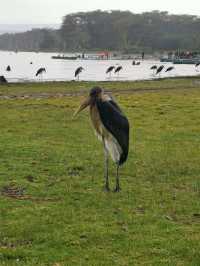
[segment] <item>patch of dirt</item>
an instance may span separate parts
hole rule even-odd
[[[32,241],[30,240],[19,240],[15,242],[1,241],[0,242],[0,248],[5,249],[14,249],[20,246],[30,246],[32,245]]]
[[[14,185],[7,185],[9,186],[4,186],[1,191],[2,195],[8,196],[11,197],[22,197],[24,196],[25,188],[21,187],[18,187]]]
[[[40,99],[57,98],[68,97],[77,96],[81,96],[85,95],[89,93],[89,90],[85,90],[81,89],[82,90],[74,92],[52,93],[35,93],[31,94],[15,95],[8,95],[0,94],[0,99],[6,99],[4,100],[13,99]],[[154,88],[150,87],[144,88],[134,88],[122,89],[124,88],[116,89],[114,88],[105,90],[106,93],[118,94],[116,93],[124,94],[152,92],[168,91],[179,90],[189,90],[192,88],[200,88],[199,84],[193,82],[193,86],[189,86],[173,87],[168,86],[160,88]]]
[[[14,185],[6,185],[8,186],[4,186],[1,190],[1,194],[6,197],[13,198],[19,200],[30,200],[36,202],[56,202],[61,200],[61,198],[57,198],[41,197],[34,197],[30,195],[25,194],[25,188],[21,187],[18,187]]]

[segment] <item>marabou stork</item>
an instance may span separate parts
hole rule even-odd
[[[9,64],[6,69],[6,71],[9,71],[7,72],[11,71],[11,68]]]
[[[196,71],[199,71],[198,68],[200,64],[200,62],[199,62],[195,64]]]
[[[0,76],[0,83],[7,83],[8,82],[6,78],[4,76]]]
[[[107,68],[106,73],[107,75],[109,73],[110,78],[111,76],[111,72],[116,68],[113,66],[111,66]]]
[[[174,66],[172,66],[168,67],[165,71],[166,72],[172,71],[174,68]]]
[[[158,67],[156,73],[155,72],[156,75],[160,73],[164,67],[164,65],[162,65]]]
[[[155,75],[155,71],[157,70],[157,65],[154,65],[150,67],[150,71],[151,70],[154,72],[151,74]]]
[[[157,65],[153,65],[153,67],[152,65],[150,69],[152,70],[156,70],[157,69]]]
[[[85,69],[81,66],[79,67],[75,70],[75,78],[76,76],[78,81],[79,79],[79,77],[80,73]]]
[[[115,69],[114,73],[116,74],[117,72],[119,76],[119,72],[122,70],[122,66],[117,66]]]
[[[42,67],[38,69],[35,75],[36,76],[41,76],[42,78],[42,74],[45,73],[46,73],[46,69],[43,67]]]
[[[140,65],[140,61],[136,62],[134,59],[132,62],[132,65],[136,66],[134,65]]]
[[[119,177],[118,172],[119,168],[127,159],[129,147],[129,123],[126,117],[121,110],[117,103],[108,95],[104,94],[103,90],[99,87],[95,87],[90,90],[89,97],[80,105],[79,109],[75,112],[74,116],[84,109],[88,106],[90,107],[90,115],[93,126],[96,134],[103,144],[105,155],[105,190],[108,191],[110,190],[109,184],[108,171],[108,156],[110,153],[111,159],[115,162],[117,167],[116,178],[116,186],[114,192],[118,192],[120,190]]]

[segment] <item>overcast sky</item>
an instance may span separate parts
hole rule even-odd
[[[23,23],[27,24],[38,23],[61,23],[63,16],[67,14],[76,12],[81,11],[89,11],[98,9],[105,10],[129,10],[135,13],[140,13],[142,12],[155,10],[168,11],[174,14],[192,14],[200,16],[200,0],[191,0],[189,1],[179,0],[115,0],[1,0],[0,19],[0,24],[19,24]]]

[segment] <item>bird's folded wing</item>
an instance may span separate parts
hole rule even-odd
[[[107,101],[98,100],[97,102],[97,106],[102,122],[105,127],[115,138],[119,144],[122,149],[123,153],[120,160],[120,164],[124,162],[126,159],[128,154],[129,138],[129,123],[127,119],[121,111],[119,107],[113,100]]]

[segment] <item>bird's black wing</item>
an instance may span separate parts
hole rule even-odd
[[[78,67],[75,72],[75,78],[82,70],[82,68],[80,67]]]
[[[40,73],[40,68],[36,73],[35,77],[36,75],[37,77]]]
[[[97,106],[102,122],[105,127],[115,138],[119,144],[122,149],[122,153],[120,159],[119,164],[123,164],[126,160],[128,155],[129,143],[129,123],[127,119],[119,107],[113,100],[109,101],[105,101],[99,100],[97,102]]]

